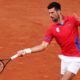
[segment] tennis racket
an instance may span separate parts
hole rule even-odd
[[[1,59],[0,62],[0,72],[1,74],[4,70],[7,64],[12,60],[20,56],[19,54],[16,54],[11,57],[6,59]]]

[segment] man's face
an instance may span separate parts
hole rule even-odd
[[[53,22],[57,22],[59,18],[58,10],[57,12],[55,9],[56,8],[50,8],[52,9],[48,9],[49,13],[50,16]]]

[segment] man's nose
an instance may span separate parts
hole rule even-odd
[[[52,17],[52,14],[50,14],[50,17]]]
[[[52,13],[51,15],[50,13],[50,17],[53,17]]]

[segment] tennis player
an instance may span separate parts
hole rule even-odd
[[[50,26],[45,34],[44,38],[41,44],[31,48],[29,48],[22,50],[18,51],[17,53],[20,55],[30,54],[36,52],[42,51],[49,45],[53,38],[55,38],[58,44],[60,45],[61,49],[61,54],[60,52],[59,57],[61,61],[61,79],[59,80],[72,80],[73,78],[78,72],[80,68],[80,51],[79,53],[80,47],[79,40],[78,35],[79,37],[78,31],[78,27],[80,24],[80,20],[77,16],[77,18],[74,16],[64,16],[61,11],[61,5],[57,2],[51,2],[48,6],[49,15],[51,18],[53,22],[54,23],[50,25],[52,26]]]

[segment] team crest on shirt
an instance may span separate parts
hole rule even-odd
[[[58,26],[56,29],[56,32],[60,32],[60,28]]]

